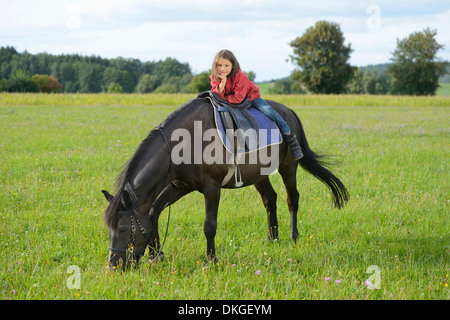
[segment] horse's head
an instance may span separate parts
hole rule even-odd
[[[132,261],[137,265],[140,258],[144,253],[148,243],[147,232],[143,226],[143,222],[138,218],[139,214],[137,201],[132,198],[136,196],[130,186],[125,188],[120,195],[113,196],[103,189],[102,192],[109,203],[109,205],[105,212],[105,220],[109,230],[110,236],[109,259],[109,265],[111,269],[116,269],[122,267],[126,269]]]

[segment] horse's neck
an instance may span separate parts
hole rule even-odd
[[[169,176],[170,152],[166,144],[161,136],[158,136],[150,143],[146,151],[143,155],[136,168],[135,173],[132,178],[132,184],[136,192],[139,196],[141,203],[153,202],[166,185],[170,183]]]
[[[171,140],[172,134],[176,129],[185,129],[193,135],[194,125],[194,121],[201,121],[204,126],[203,130],[212,127],[212,107],[204,102],[195,101],[190,105],[183,106],[181,110],[176,111],[168,117],[161,128],[150,142],[147,149],[143,153],[135,172],[133,180],[133,184],[137,193],[142,197],[141,202],[153,203],[162,190],[170,183],[172,178],[170,175],[173,173],[174,165],[171,158],[171,151],[174,144]],[[169,143],[172,147],[168,147]]]

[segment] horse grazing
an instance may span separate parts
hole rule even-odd
[[[266,153],[250,159],[254,153],[248,152],[244,154],[238,163],[235,156],[224,145],[215,126],[213,107],[208,99],[195,98],[186,103],[171,114],[143,140],[118,177],[115,196],[102,189],[109,204],[103,216],[110,233],[109,262],[111,268],[115,268],[122,264],[125,268],[133,259],[136,265],[148,245],[150,259],[163,258],[158,230],[158,220],[161,212],[168,206],[192,191],[198,191],[204,195],[206,214],[204,225],[204,232],[207,242],[207,257],[215,259],[215,240],[218,209],[222,188],[233,188],[254,185],[259,193],[267,211],[269,239],[278,239],[278,228],[276,204],[277,196],[269,180],[267,166],[267,154],[274,160],[269,165],[277,169],[283,180],[287,191],[287,202],[290,213],[291,229],[290,235],[295,242],[298,238],[297,219],[299,196],[296,185],[296,172],[298,165],[327,185],[330,190],[335,207],[342,208],[348,200],[348,193],[342,182],[326,168],[322,158],[310,149],[300,121],[295,112],[283,105],[274,101],[267,101],[285,120],[298,138],[305,157],[296,162],[292,157],[290,151],[284,142],[263,148]],[[239,171],[239,184],[234,175]],[[237,162],[239,170],[235,169]]]

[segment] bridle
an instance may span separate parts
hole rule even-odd
[[[134,211],[130,209],[130,210],[119,211],[117,215],[124,216],[129,216],[130,218],[131,238],[131,242],[129,242],[129,246],[135,247],[136,231],[136,227],[134,222],[135,220],[141,234],[146,238],[147,242],[149,239],[149,237],[146,230],[142,225],[140,221]],[[128,248],[126,249],[117,248],[113,247],[109,247],[109,250],[114,253],[116,252],[125,253],[128,251]]]

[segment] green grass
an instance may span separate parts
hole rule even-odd
[[[262,83],[257,83],[257,85],[259,88],[262,95],[266,95],[268,94],[270,89],[274,87],[275,83],[276,82],[264,82]]]
[[[442,96],[450,96],[450,83],[439,83],[440,86],[437,91],[436,94]]]
[[[0,94],[0,299],[448,299],[450,233],[448,221],[449,177],[448,173],[450,97],[336,96],[269,96],[292,107],[301,119],[311,147],[318,152],[336,155],[340,163],[334,170],[349,189],[351,200],[344,210],[332,209],[329,192],[324,185],[300,169],[297,177],[300,196],[299,225],[300,239],[296,244],[289,239],[289,216],[286,204],[286,193],[279,175],[270,177],[278,196],[279,242],[267,242],[265,210],[255,189],[223,190],[220,207],[216,245],[219,260],[214,264],[205,259],[206,241],[203,233],[204,211],[203,197],[198,193],[192,193],[173,205],[168,236],[164,250],[166,260],[161,264],[149,265],[145,255],[138,269],[122,273],[109,271],[107,264],[109,237],[102,217],[106,204],[100,189],[114,190],[114,178],[149,131],[193,95],[66,95]],[[380,290],[369,290],[364,283],[371,275],[365,271],[373,264],[381,269]],[[66,271],[71,265],[79,266],[81,274],[80,289],[69,289],[66,283],[72,275]],[[160,234],[165,232],[167,208],[160,218]]]
[[[191,99],[195,98],[196,94],[82,94],[31,94],[1,93],[0,106],[101,106],[179,106]],[[287,95],[263,94],[263,99],[272,99],[290,106],[320,106],[329,107],[338,106],[371,107],[375,106],[384,107],[413,107],[411,106],[433,107],[450,106],[450,96],[422,96],[418,97],[412,96],[370,95],[314,95],[310,94],[300,95]]]
[[[439,87],[436,93],[437,96],[450,96],[450,83],[439,83]],[[269,94],[269,90],[274,86],[275,82],[264,82],[262,83],[257,83],[258,86],[262,95],[266,95]]]

